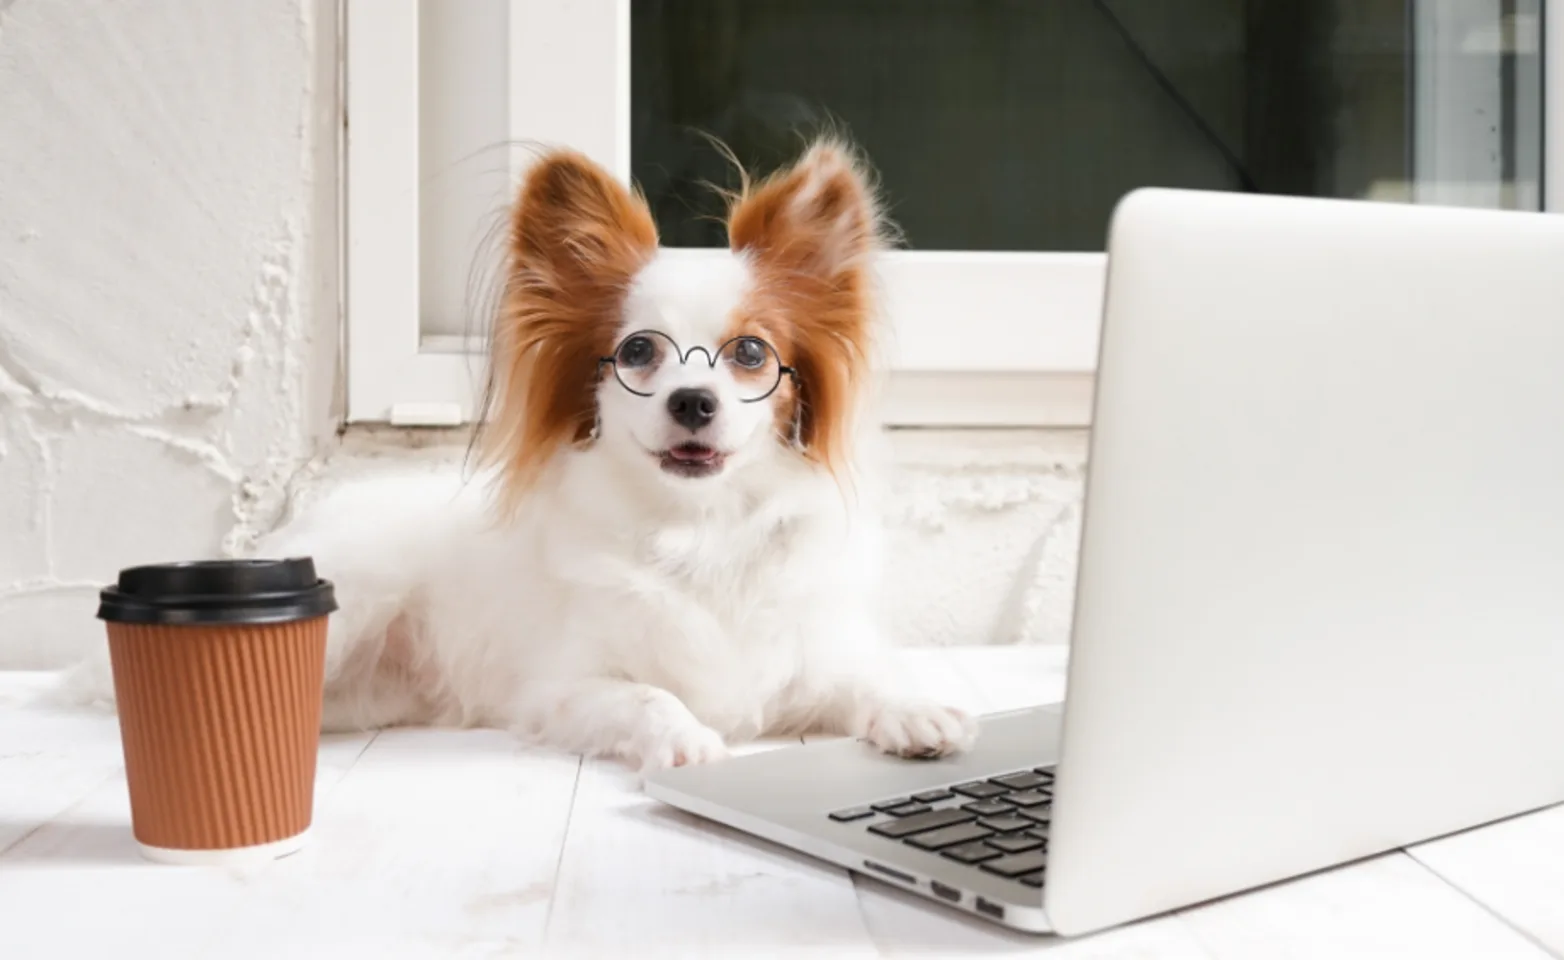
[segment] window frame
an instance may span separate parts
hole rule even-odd
[[[420,313],[419,150],[419,0],[343,0],[344,65],[343,222],[345,402],[347,423],[387,423],[397,426],[457,426],[471,423],[483,373],[482,346],[457,337],[424,334]],[[1105,253],[893,251],[881,266],[888,315],[894,322],[886,421],[894,427],[1088,427],[1107,259]],[[572,145],[627,182],[630,174],[630,0],[508,0],[509,91],[548,90],[544,97],[509,96],[508,113],[512,139]],[[1564,0],[1542,0],[1543,125],[1542,196],[1545,211],[1564,212]],[[513,178],[520,174],[528,154],[514,146],[507,161]],[[681,250],[680,257],[718,256],[720,251]]]

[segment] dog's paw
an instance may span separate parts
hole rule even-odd
[[[706,763],[724,759],[730,754],[721,734],[701,724],[692,722],[673,727],[658,735],[641,738],[636,749],[637,759],[643,772],[666,768]]]
[[[894,702],[878,706],[868,714],[863,737],[883,752],[907,758],[930,759],[968,750],[977,739],[978,725],[975,719],[958,709],[925,702]]]

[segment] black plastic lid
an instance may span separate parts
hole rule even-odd
[[[97,617],[110,622],[155,624],[259,624],[305,620],[329,614],[337,609],[332,583],[318,578],[311,558],[187,562],[133,567],[120,572],[117,585],[102,589]]]

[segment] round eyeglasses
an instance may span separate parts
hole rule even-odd
[[[715,370],[720,362],[732,377],[741,402],[756,402],[766,399],[778,388],[784,375],[796,378],[796,370],[782,363],[776,350],[767,341],[751,336],[741,336],[730,339],[713,352],[700,345],[684,352],[673,339],[657,331],[646,330],[632,333],[623,338],[612,355],[600,358],[599,367],[610,366],[622,387],[633,394],[645,397],[654,396],[662,385],[661,378],[665,377],[677,366],[683,366],[697,350],[704,354],[710,367]]]

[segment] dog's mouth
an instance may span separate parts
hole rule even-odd
[[[674,446],[659,454],[662,471],[678,476],[692,478],[712,476],[722,471],[725,461],[725,454],[708,445],[692,442],[688,442]]]

